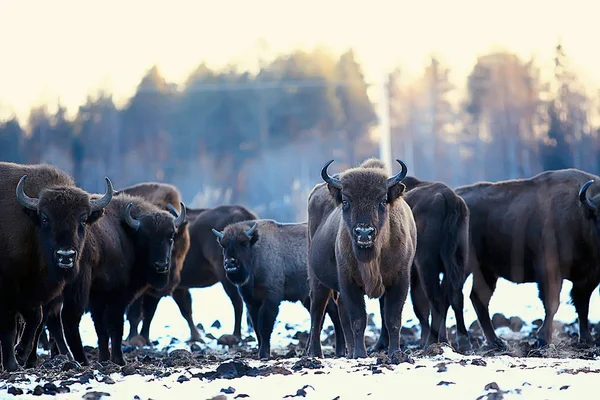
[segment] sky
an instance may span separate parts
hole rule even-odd
[[[130,97],[146,70],[156,63],[167,79],[179,83],[202,62],[214,67],[235,63],[254,65],[259,48],[267,55],[321,45],[338,54],[351,47],[355,50],[369,81],[378,82],[385,72],[399,65],[408,77],[418,75],[433,53],[453,71],[452,79],[461,87],[478,56],[493,49],[507,49],[525,58],[535,55],[543,66],[551,65],[553,49],[559,36],[572,63],[590,93],[596,94],[600,85],[600,56],[595,41],[600,4],[589,1],[508,0],[503,2],[484,0],[359,1],[317,0],[288,1],[284,0],[157,1],[11,0],[0,0],[0,47],[3,53],[0,63],[0,114],[14,113],[21,118],[26,117],[32,105],[44,103],[56,104],[58,98],[73,114],[86,97],[101,88],[109,90],[120,103]]]

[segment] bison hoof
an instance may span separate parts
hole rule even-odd
[[[110,360],[115,364],[122,366],[125,366],[126,364],[125,360],[123,358],[119,357],[116,357]]]
[[[533,346],[533,348],[538,349],[542,348],[547,346],[548,344],[546,340],[541,338],[538,338],[535,342]]]

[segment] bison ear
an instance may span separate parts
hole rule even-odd
[[[388,204],[392,204],[400,197],[405,193],[406,187],[403,183],[397,183],[397,184],[393,186],[388,189]]]
[[[103,208],[97,211],[93,211],[90,215],[87,220],[87,223],[91,225],[92,224],[96,222],[103,216],[104,212],[105,209]]]
[[[336,206],[342,203],[342,200],[341,189],[329,184],[327,184],[327,187],[332,198]]]

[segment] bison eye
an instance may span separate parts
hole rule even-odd
[[[342,205],[344,210],[346,210],[350,207],[350,203],[346,200],[342,200]]]
[[[49,220],[47,216],[46,215],[42,215],[41,218],[41,223],[43,226],[47,226],[49,222]]]

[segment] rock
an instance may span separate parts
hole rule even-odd
[[[217,342],[218,344],[227,346],[232,347],[238,344],[238,342],[239,342],[237,337],[231,334],[225,334],[220,337],[219,338]]]
[[[136,370],[134,366],[131,364],[127,364],[121,368],[121,372],[124,376],[128,376],[136,374]]]
[[[500,389],[497,383],[495,382],[490,382],[492,383],[488,383],[484,388],[484,390],[494,390],[499,391]]]
[[[193,366],[197,365],[197,361],[189,351],[183,349],[179,349],[171,352],[165,360],[165,366],[172,367],[184,367]]]
[[[202,324],[200,323],[199,323],[195,326],[199,329],[197,330],[204,332],[204,328]]]
[[[191,380],[186,376],[184,375],[181,375],[177,378],[177,382],[180,383],[186,382]]]
[[[111,396],[110,393],[104,392],[92,391],[83,395],[82,398],[85,400],[98,400],[100,399],[104,396]]]
[[[68,371],[72,370],[79,371],[82,369],[81,365],[76,361],[68,361],[64,363],[62,367],[62,371]]]
[[[296,362],[292,368],[292,370],[297,371],[301,370],[305,368],[310,369],[319,369],[323,368],[323,366],[321,362],[317,359],[315,359],[307,357],[302,357],[301,359]]]
[[[134,337],[129,341],[129,345],[132,346],[139,348],[143,347],[147,345],[146,339],[142,336],[140,335],[138,335]]]
[[[543,323],[543,320],[541,319],[537,319],[533,321],[532,324],[533,325],[537,328],[541,327]]]
[[[226,394],[233,394],[235,393],[235,389],[234,388],[230,386],[231,387],[223,388],[219,391]]]
[[[215,320],[211,326],[212,327],[218,329],[220,329],[221,328],[221,324],[219,320]]]
[[[520,332],[523,326],[524,326],[524,322],[520,317],[514,316],[509,319],[509,325],[510,329],[514,332]]]
[[[14,396],[23,395],[24,393],[24,392],[21,388],[13,387],[15,386],[10,386],[7,391],[8,393]]]
[[[375,314],[373,313],[369,313],[367,317],[367,326],[375,327],[376,325],[374,320]]]
[[[492,317],[492,324],[495,330],[502,327],[506,327],[510,326],[510,322],[509,321],[503,314],[499,313],[495,313]]]
[[[487,364],[485,360],[481,358],[477,358],[479,359],[473,359],[471,362],[472,365],[481,366],[485,367]]]

